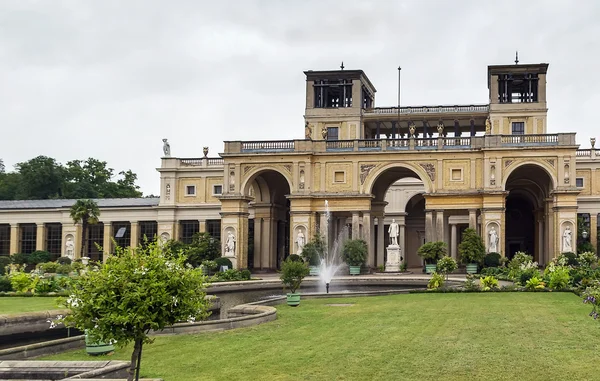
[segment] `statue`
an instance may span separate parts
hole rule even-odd
[[[572,244],[572,234],[571,227],[567,225],[563,233],[563,240],[562,251],[565,252],[571,252],[573,251]]]
[[[67,239],[65,244],[66,248],[66,256],[72,260],[74,260],[75,259],[74,254],[74,242],[72,237],[70,235]]]
[[[491,252],[496,252],[498,251],[498,247],[499,237],[494,226],[492,226],[488,234],[489,236],[489,244],[488,251]]]
[[[209,152],[209,147],[203,147],[203,153],[205,158],[207,158],[207,156]]]
[[[171,157],[171,154],[170,145],[165,137],[163,140],[162,138],[163,144],[163,149],[164,157]]]
[[[325,140],[327,137],[327,128],[325,127],[323,127],[321,131],[322,137]]]
[[[488,117],[485,122],[485,133],[486,135],[491,134],[491,122],[489,118],[490,117]]]
[[[308,122],[306,122],[305,127],[305,139],[311,139],[312,135],[312,128],[310,127]]]
[[[235,246],[236,242],[234,234],[230,231],[229,231],[227,236],[225,252],[226,256],[234,256],[235,254]]]
[[[301,255],[305,244],[305,237],[302,231],[303,230],[299,230],[297,234],[296,242],[298,247],[297,250],[296,254],[299,255]]]
[[[388,230],[390,241],[390,245],[398,246],[399,225],[395,222],[395,219],[393,219],[391,224],[390,225]]]

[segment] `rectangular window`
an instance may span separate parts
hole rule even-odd
[[[20,227],[20,231],[21,235],[20,240],[20,252],[25,254],[29,254],[36,250],[36,246],[37,224],[22,224]]]
[[[190,220],[188,221],[180,221],[180,229],[181,227],[180,240],[181,242],[187,244],[191,244],[193,235],[199,232],[199,221],[195,220]]]
[[[524,122],[513,122],[512,125],[512,134],[515,135],[522,135],[525,133],[524,130]]]
[[[139,221],[139,236],[138,241],[141,247],[145,247],[147,244],[147,242],[151,242],[155,240],[158,233],[158,225],[156,221]]]
[[[112,222],[113,233],[113,237],[117,246],[124,248],[131,246],[131,226],[130,222]]]
[[[320,80],[314,81],[314,108],[329,108],[352,107],[352,80],[348,79],[342,80]]]
[[[46,225],[46,250],[53,256],[52,260],[56,260],[61,255],[62,247],[62,224],[58,223],[50,223]]]
[[[338,131],[339,131],[338,127],[327,127],[327,140],[338,140]]]
[[[213,195],[222,195],[222,185],[214,185],[213,188]]]
[[[103,258],[103,254],[101,249],[104,245],[104,224],[100,222],[99,223],[88,226],[88,240],[87,255],[91,260],[101,262]]]
[[[582,178],[576,178],[576,187],[583,188],[584,186],[584,179]]]
[[[186,188],[186,196],[195,196],[196,194],[196,186],[194,185],[187,185]]]
[[[206,231],[214,238],[220,241],[221,237],[221,220],[207,220],[206,223]]]
[[[9,224],[0,224],[0,255],[10,255],[10,242],[11,228]]]

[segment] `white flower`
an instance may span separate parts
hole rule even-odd
[[[187,320],[190,323],[194,323],[196,320],[197,319],[193,316],[189,316]]]

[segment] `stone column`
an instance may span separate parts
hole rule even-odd
[[[38,223],[37,225],[36,238],[36,250],[42,251],[45,250],[45,227],[44,223]]]
[[[199,220],[199,232],[202,233],[206,232],[206,220]]]
[[[263,218],[258,217],[257,218],[255,214],[254,223],[254,268],[263,268],[262,259],[262,236]]]
[[[20,252],[19,244],[20,239],[19,235],[20,231],[19,226],[18,224],[11,224],[10,233],[10,253],[8,254],[15,254]]]
[[[370,267],[374,267],[374,246],[371,233],[372,231],[372,226],[373,222],[371,217],[370,212],[363,212],[362,223],[363,221],[363,234],[362,239],[364,239],[367,244],[368,251],[366,264]]]
[[[455,224],[451,224],[451,232],[450,249],[450,253],[452,258],[456,260],[457,258],[457,225]]]
[[[590,233],[589,231],[590,242],[593,246],[595,250],[597,250],[598,242],[597,237],[598,239],[598,216],[596,213],[592,213],[590,217]]]
[[[360,217],[359,212],[352,212],[352,239],[359,239],[360,231]]]
[[[139,225],[137,221],[135,222],[131,222],[130,224],[131,228],[130,239],[130,246],[131,248],[135,248],[138,246],[139,242]]]
[[[538,259],[540,264],[544,264],[548,263],[547,253],[544,247],[544,227],[543,214],[538,213],[538,215],[536,219],[537,223],[537,233]]]
[[[113,236],[113,229],[112,222],[104,222],[103,239],[103,262],[106,262],[108,256],[112,254]]]
[[[399,235],[398,240],[399,238],[400,254],[402,259],[400,260],[400,264],[405,263],[407,258],[405,249],[406,245],[405,232],[405,225],[404,218],[402,222],[399,226]]]
[[[470,209],[469,212],[469,228],[474,229],[477,231],[477,210],[475,209]]]
[[[426,242],[431,242],[435,240],[434,226],[433,215],[433,211],[431,210],[425,210],[425,236]]]
[[[437,210],[436,213],[436,236],[438,241],[445,241],[444,236],[444,211],[442,210]]]
[[[378,222],[377,241],[377,265],[384,265],[384,252],[385,248],[384,235],[385,227],[384,218],[381,214],[377,218]]]

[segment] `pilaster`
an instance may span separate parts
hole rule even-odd
[[[435,236],[434,232],[434,228],[433,211],[431,210],[425,210],[425,236],[426,242],[433,242]]]
[[[135,248],[138,246],[139,242],[139,223],[136,221],[130,223],[131,228],[130,241],[130,246],[131,248]]]
[[[113,252],[112,246],[113,248],[113,229],[112,222],[104,222],[103,239],[103,261],[104,263]]]
[[[38,223],[37,225],[36,238],[36,250],[41,251],[45,250],[45,240],[46,236],[45,231],[46,231],[44,223]]]
[[[20,236],[19,238],[20,232],[19,225],[17,224],[11,224],[10,227],[10,255],[14,254],[19,253],[19,246]]]

